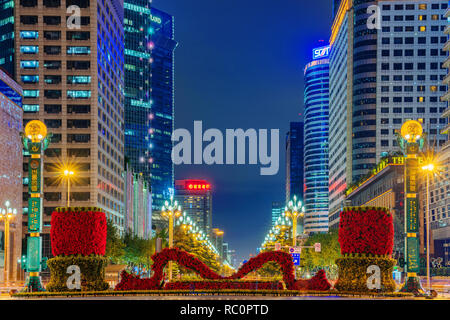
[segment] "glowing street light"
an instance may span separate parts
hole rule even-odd
[[[74,177],[74,171],[73,171],[69,169],[65,169],[63,172],[64,177],[66,177],[67,181],[67,207],[70,207],[70,180],[73,175]]]
[[[422,166],[422,169],[427,178],[426,183],[426,197],[427,201],[426,212],[426,226],[427,224],[426,232],[427,236],[426,238],[427,244],[426,243],[427,250],[426,248],[427,254],[427,286],[429,291],[431,291],[430,274],[430,214],[430,194],[429,190],[430,180],[430,176],[439,175],[442,171],[436,163],[436,155],[432,149],[424,155],[426,165]]]
[[[14,220],[17,214],[17,209],[13,208],[10,207],[10,202],[6,200],[5,205],[6,208],[0,208],[0,221],[4,220],[5,228],[5,239],[4,248],[5,246],[4,255],[4,280],[5,286],[8,286],[8,268],[10,251],[9,249],[10,243],[9,245],[10,229],[10,221]]]
[[[181,214],[181,206],[179,206],[177,201],[173,201],[173,196],[171,196],[170,201],[165,201],[165,203],[163,207],[162,208],[162,216],[164,217],[168,217],[169,219],[169,248],[173,248],[173,235],[174,219],[180,218]],[[169,261],[169,280],[172,280],[172,261]]]
[[[285,207],[284,217],[286,217],[292,220],[293,228],[293,233],[292,231],[293,239],[293,244],[294,248],[296,246],[297,226],[297,221],[299,217],[303,217],[305,212],[305,208],[302,206],[302,202],[300,201],[297,202],[297,197],[294,195],[293,201],[289,201],[288,206]]]

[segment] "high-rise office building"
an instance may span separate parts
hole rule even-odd
[[[15,3],[15,76],[23,88],[24,123],[36,119],[43,121],[53,135],[49,148],[45,151],[43,221],[43,257],[51,256],[49,236],[51,214],[56,207],[66,206],[67,201],[66,180],[61,178],[61,172],[65,166],[72,166],[76,174],[71,181],[70,206],[99,206],[122,232],[124,227],[124,183],[122,175],[124,163],[123,108],[123,69],[124,63],[123,48],[123,3],[117,0],[94,1],[84,0],[25,0]]]
[[[363,177],[385,156],[390,152],[399,151],[396,141],[396,132],[407,119],[423,119],[425,130],[433,144],[441,147],[447,138],[438,132],[446,126],[446,118],[439,119],[438,114],[445,108],[445,104],[439,101],[439,97],[447,88],[439,83],[445,76],[445,71],[441,66],[448,54],[440,49],[447,39],[441,34],[448,24],[443,15],[448,6],[447,0],[416,1],[357,1],[343,0],[332,28],[330,66],[330,176],[329,180],[330,196],[330,227],[337,226],[339,212],[343,205],[343,193],[345,189]],[[378,5],[380,29],[372,25],[368,8],[373,5]]]
[[[149,239],[152,235],[152,224],[151,217],[152,219],[151,195],[149,183],[144,177],[143,174],[137,174],[132,170],[131,165],[126,164],[124,175],[125,189],[125,230],[128,231],[137,236],[144,239]]]
[[[332,0],[333,2],[333,14],[334,18],[336,16],[340,6],[340,4],[342,0]]]
[[[8,76],[15,77],[15,71],[14,64],[15,66],[14,43],[14,10],[15,0],[0,0],[0,63],[0,67],[10,75]]]
[[[330,40],[331,49],[330,54],[329,77],[330,77],[329,104],[329,228],[333,228],[338,226],[339,214],[343,206],[344,198],[344,192],[351,181],[351,171],[350,167],[351,163],[351,127],[347,119],[351,119],[352,101],[353,46],[353,11],[352,2],[348,0],[343,0],[341,3],[332,27],[332,34]]]
[[[295,195],[298,200],[303,202],[304,177],[303,174],[303,145],[304,141],[303,136],[304,126],[302,122],[290,122],[290,129],[286,136],[286,203],[288,203]]]
[[[0,210],[16,210],[17,214],[10,222],[8,250],[5,241],[5,221],[3,220],[0,225],[0,281],[4,282],[5,276],[5,254],[8,253],[6,261],[7,267],[8,281],[15,281],[20,279],[20,275],[17,266],[17,260],[21,258],[22,248],[22,185],[23,181],[22,150],[22,142],[20,134],[23,130],[22,122],[23,112],[21,107],[22,103],[22,88],[0,68]]]
[[[305,211],[304,232],[309,233],[328,232],[328,132],[329,128],[328,124],[329,120],[329,60],[328,58],[330,46],[324,47],[313,49],[313,61],[306,66],[304,72],[305,87],[304,94],[304,201]]]
[[[432,240],[431,245],[434,249],[434,257],[443,259],[442,265],[450,265],[450,196],[449,198],[450,187],[445,180],[449,178],[450,172],[450,138],[442,147],[438,157],[438,161],[442,171],[437,179],[433,179],[430,189],[430,219],[431,217],[430,225],[431,231],[430,235]],[[450,119],[450,91],[448,87],[450,83],[450,73],[449,71],[443,81],[443,85],[447,85],[447,92],[442,96],[442,101],[447,103],[447,107],[443,113],[441,118],[446,118],[448,123]],[[450,52],[450,28],[446,27],[445,32],[447,40],[443,47],[446,52]],[[443,68],[450,69],[450,59],[448,56],[443,65]],[[442,132],[450,137],[450,126],[449,123]],[[450,18],[450,9],[447,9],[444,15],[445,18]]]
[[[150,182],[150,121],[151,107],[150,103],[151,99],[150,94],[151,68],[151,46],[152,48],[151,34],[155,32],[151,24],[150,0],[128,0],[124,2],[124,35],[125,43],[124,56],[125,62],[124,71],[125,87],[124,91],[125,133],[125,155],[130,164],[130,169],[137,173],[142,173],[143,177],[146,181]]]
[[[152,203],[155,222],[160,218],[157,212],[169,197],[173,191],[174,183],[174,166],[171,158],[172,144],[171,137],[174,125],[174,53],[177,43],[174,39],[174,18],[170,15],[154,8],[151,8],[151,41],[149,45],[151,49],[151,77],[150,81],[151,89],[150,97],[151,113],[149,116],[150,122],[150,138],[149,143],[150,157],[149,161],[150,165],[152,197],[153,199]]]
[[[272,227],[276,225],[278,219],[283,213],[285,208],[285,204],[281,202],[272,202],[272,203],[271,215]]]
[[[182,208],[187,214],[204,233],[209,236],[211,235],[212,225],[212,197],[211,184],[204,180],[176,180],[175,185],[175,194],[174,199],[178,201]],[[217,249],[218,250],[222,249],[220,245]]]

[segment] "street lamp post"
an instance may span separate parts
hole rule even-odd
[[[420,246],[419,237],[420,236],[419,229],[418,175],[419,167],[419,152],[423,147],[424,142],[423,135],[423,129],[421,123],[417,121],[411,120],[404,123],[401,129],[398,141],[401,148],[405,156],[404,181],[405,203],[404,207],[405,213],[405,249],[406,271],[406,279],[405,284],[401,290],[403,292],[421,292],[421,287],[418,275],[420,270],[419,257],[419,250]]]
[[[162,208],[162,215],[169,218],[169,248],[173,248],[173,237],[174,219],[179,218],[181,215],[181,206],[179,206],[177,201],[173,201],[173,196],[171,196],[170,200],[170,204],[168,201],[165,201],[165,205]],[[172,261],[169,261],[169,281],[173,280],[172,279],[172,269],[173,265]]]
[[[431,235],[430,234],[431,230],[430,225],[430,194],[429,190],[430,182],[430,175],[439,174],[439,170],[437,166],[433,163],[434,159],[432,154],[430,158],[429,154],[426,158],[427,164],[421,168],[425,173],[427,178],[426,183],[426,197],[427,201],[426,212],[426,224],[427,226],[426,231],[427,237],[426,241],[427,241],[426,247],[427,257],[427,286],[429,291],[431,291],[430,274],[430,239]]]
[[[14,219],[17,214],[17,209],[13,208],[10,207],[10,202],[6,200],[5,205],[6,209],[1,209],[0,212],[1,210],[0,220],[4,220],[5,229],[5,239],[4,248],[5,246],[4,255],[4,279],[5,287],[7,287],[9,278],[8,271],[9,273],[8,267],[10,255],[9,249],[10,243],[9,245],[10,229],[10,221]]]
[[[296,246],[297,226],[297,221],[299,217],[303,217],[304,215],[304,208],[301,201],[297,202],[297,198],[298,197],[294,196],[293,201],[289,201],[288,206],[286,206],[285,210],[284,215],[292,220],[293,228],[293,244],[294,248]]]
[[[70,180],[71,178],[74,174],[74,172],[70,170],[66,169],[63,174],[67,179],[67,207],[70,207]]]

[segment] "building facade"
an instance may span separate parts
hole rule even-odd
[[[143,174],[137,174],[133,172],[130,165],[127,164],[125,174],[124,172],[125,190],[125,206],[126,210],[125,215],[125,230],[143,239],[150,239],[152,235],[152,208],[151,203],[152,199],[149,184],[144,177]]]
[[[149,45],[151,50],[151,77],[150,81],[151,89],[150,98],[151,112],[149,116],[150,122],[149,159],[151,175],[152,203],[155,221],[160,220],[160,216],[158,212],[174,190],[174,167],[171,157],[172,145],[171,136],[173,132],[174,124],[174,74],[175,58],[174,53],[177,43],[174,39],[174,17],[153,7],[150,26],[151,28],[151,41]]]
[[[319,48],[314,50],[314,60],[305,67],[304,76],[305,83],[304,100],[304,196],[305,216],[304,229],[306,233],[328,232],[328,172],[328,160],[329,104],[329,63],[328,54],[330,46]]]
[[[22,248],[22,195],[23,173],[22,158],[23,160],[21,133],[23,131],[22,120],[23,115],[22,106],[22,88],[0,68],[0,210],[7,210],[7,206],[17,210],[17,214],[14,219],[10,221],[9,248],[5,250],[5,220],[0,221],[0,266],[1,282],[5,279],[4,269],[5,259],[5,251],[8,252],[8,280],[18,280],[21,274],[17,261],[21,258]]]
[[[339,220],[339,213],[343,209],[347,184],[351,184],[351,147],[352,135],[350,123],[351,123],[352,111],[353,63],[353,10],[352,1],[348,0],[342,0],[332,27],[332,34],[330,40],[331,47],[329,73],[330,77],[329,104],[329,228],[337,228]]]
[[[175,185],[175,194],[174,199],[178,201],[182,208],[195,223],[206,235],[210,236],[212,231],[212,192],[211,185],[208,181],[202,180],[176,180]],[[221,250],[222,245],[216,246],[217,250]]]
[[[442,66],[448,55],[441,49],[446,40],[442,33],[448,24],[444,14],[448,6],[447,1],[441,0],[422,1],[418,0],[404,1],[348,1],[342,1],[333,26],[331,42],[332,48],[330,62],[330,116],[330,142],[330,188],[330,226],[338,223],[338,213],[342,204],[342,191],[352,183],[361,179],[385,156],[398,150],[395,133],[407,119],[422,119],[430,142],[439,147],[445,143],[447,138],[439,133],[446,125],[446,118],[439,119],[439,115],[447,106],[438,99],[447,89],[441,82],[446,73]],[[337,93],[339,89],[344,89],[344,83],[336,71],[345,65],[344,61],[339,62],[339,48],[344,48],[345,44],[338,38],[347,29],[347,34],[342,40],[347,42],[347,67],[347,112],[344,111],[345,104],[338,101],[343,96]],[[380,14],[378,18],[379,26],[370,24],[371,19],[370,6],[378,6]],[[333,120],[337,112],[348,115],[346,119],[341,121]],[[346,141],[338,141],[347,130]],[[342,135],[335,135],[341,130]],[[353,23],[347,19],[354,19]],[[346,171],[344,180],[344,167]]]
[[[84,0],[24,0],[15,2],[15,77],[23,87],[24,123],[36,119],[43,121],[54,136],[44,156],[44,174],[43,257],[51,257],[49,232],[51,214],[56,207],[65,206],[67,202],[66,181],[60,176],[65,167],[71,167],[76,174],[71,182],[71,206],[99,206],[122,232],[124,227],[124,182],[122,176],[124,169],[124,151],[123,68],[124,64],[123,3],[117,0],[94,1]],[[27,196],[25,180],[24,201]],[[28,218],[24,215],[24,224]]]
[[[301,201],[303,202],[304,176],[303,167],[304,155],[304,126],[303,122],[290,122],[290,129],[286,136],[286,204],[295,196]]]
[[[449,182],[450,174],[450,138],[442,147],[438,156],[438,161],[442,171],[437,179],[433,180],[430,190],[430,222],[432,242],[433,250],[435,258],[442,258],[445,266],[450,267],[450,196],[449,198],[450,186]],[[449,106],[450,98],[450,92],[448,89],[450,82],[450,73],[443,79],[443,85],[447,86],[447,91],[441,99],[448,106],[442,114],[442,118],[447,118],[447,123],[450,123],[450,110]],[[450,69],[450,58],[446,59],[443,65],[443,68]],[[450,31],[449,24],[447,21],[447,27],[444,31],[445,36],[449,39]],[[448,124],[442,132],[450,137],[450,125]],[[450,51],[450,42],[448,39],[444,46],[446,52]],[[448,19],[450,18],[450,10],[449,8],[443,16]]]
[[[150,103],[151,99],[150,95],[151,65],[151,36],[154,30],[151,24],[151,17],[150,0],[124,1],[124,23],[125,45],[124,54],[125,64],[124,68],[125,74],[124,106],[125,116],[125,155],[130,164],[130,169],[137,173],[142,173],[145,180],[150,182],[150,121],[151,107]]]
[[[285,204],[281,202],[272,202],[271,217],[272,227],[276,225],[278,219],[284,212],[285,208]]]
[[[14,14],[15,0],[0,0],[0,64],[0,68],[7,72],[10,76],[14,78],[15,74],[15,70],[14,66],[15,64],[14,43]]]
[[[404,156],[384,158],[372,172],[371,176],[359,182],[346,191],[346,204],[349,206],[371,206],[388,208],[393,216],[394,228],[394,248],[393,257],[398,260],[404,256],[405,229],[404,220],[404,205],[405,201],[404,196]]]

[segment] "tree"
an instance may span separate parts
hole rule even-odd
[[[301,259],[301,264],[304,270],[308,272],[313,271],[317,271],[317,269],[326,269],[327,272],[335,267],[335,260],[341,257],[340,246],[338,240],[338,231],[334,231],[324,234],[322,233],[318,234],[314,234],[309,237],[305,243],[305,246],[314,246],[315,243],[321,243],[321,252],[317,252],[313,249],[306,249],[302,250]]]
[[[120,263],[125,252],[124,250],[125,246],[119,234],[116,226],[114,225],[112,220],[108,218],[107,223],[107,235],[105,255],[110,261],[114,264]]]

